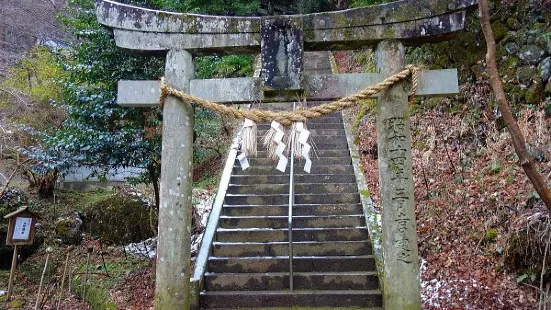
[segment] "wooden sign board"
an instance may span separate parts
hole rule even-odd
[[[9,219],[8,234],[7,233],[6,244],[9,245],[28,245],[33,243],[34,239],[35,230],[35,226],[40,216],[32,211],[28,210],[28,207],[24,207],[3,217]]]

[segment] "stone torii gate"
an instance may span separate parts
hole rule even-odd
[[[293,100],[298,92],[310,100],[330,100],[352,94],[389,76],[402,70],[405,65],[405,46],[448,39],[453,33],[464,29],[467,9],[476,4],[477,0],[405,0],[369,7],[317,14],[261,17],[231,17],[173,13],[146,9],[117,3],[107,0],[97,0],[97,16],[100,23],[113,29],[116,44],[125,49],[155,53],[166,52],[165,76],[167,84],[192,95],[216,102],[229,103]],[[384,264],[383,287],[384,304],[387,309],[420,309],[420,292],[419,263],[414,210],[410,126],[408,116],[409,83],[401,82],[378,95],[377,117],[379,176],[381,192],[382,226]],[[192,105],[169,97],[164,106],[161,187],[155,309],[189,309],[190,303],[190,230],[192,153],[194,116]],[[364,46],[375,46],[376,73],[320,75],[303,75],[303,50],[350,50]],[[193,79],[194,72],[193,55],[255,53],[261,52],[262,76],[258,78],[242,78],[201,80]],[[118,103],[125,106],[148,107],[158,105],[160,81],[119,81]],[[416,96],[443,96],[458,92],[457,74],[455,69],[420,72]]]

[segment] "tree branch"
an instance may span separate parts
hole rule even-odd
[[[0,191],[0,196],[1,198],[8,187],[8,186],[10,182],[13,178],[20,167],[31,160],[32,159],[27,159],[23,161],[16,166],[10,176],[7,178],[3,175],[0,174],[5,180],[6,182]]]
[[[485,39],[487,44],[487,52],[486,59],[491,85],[497,100],[498,106],[512,138],[512,142],[519,159],[520,166],[524,169],[525,173],[531,182],[534,188],[549,210],[551,210],[551,191],[547,186],[536,166],[532,157],[528,152],[526,146],[526,142],[510,109],[497,68],[495,40],[492,32],[486,0],[479,0],[480,20]]]

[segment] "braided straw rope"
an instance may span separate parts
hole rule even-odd
[[[199,98],[175,89],[167,85],[163,77],[161,83],[160,106],[162,107],[167,96],[174,96],[184,101],[194,103],[200,106],[228,116],[240,119],[248,118],[257,123],[276,121],[286,126],[290,125],[294,122],[304,122],[310,119],[318,118],[354,106],[359,101],[367,99],[400,81],[406,79],[411,73],[412,77],[412,98],[416,91],[418,83],[418,79],[417,74],[420,68],[409,65],[402,71],[389,77],[384,80],[361,91],[353,95],[347,96],[333,102],[323,104],[305,109],[301,109],[292,111],[276,111],[254,109],[248,110],[240,110]]]

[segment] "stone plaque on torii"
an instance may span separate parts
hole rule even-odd
[[[216,102],[229,103],[294,100],[298,93],[310,100],[331,100],[355,93],[403,69],[405,65],[405,46],[449,39],[451,34],[464,30],[467,10],[476,4],[477,0],[406,0],[350,10],[315,14],[259,17],[231,17],[173,13],[146,9],[104,0],[97,0],[97,15],[100,23],[113,29],[115,41],[119,47],[153,53],[166,52],[165,77],[167,84],[191,95]],[[420,309],[420,290],[419,263],[414,210],[410,128],[408,114],[409,83],[401,82],[379,94],[377,108],[377,134],[384,260],[383,290],[384,306],[388,309]],[[155,306],[157,310],[190,308],[190,230],[192,152],[194,115],[190,104],[168,97],[164,105],[161,189]],[[376,73],[317,75],[303,75],[303,51],[326,50],[350,50],[364,46],[375,46]],[[258,78],[213,79],[205,80],[194,79],[193,55],[234,54],[260,52],[262,61],[262,76]],[[158,105],[161,81],[119,81],[118,104],[131,107],[149,107]],[[459,92],[456,69],[420,71],[417,96],[443,96]]]

